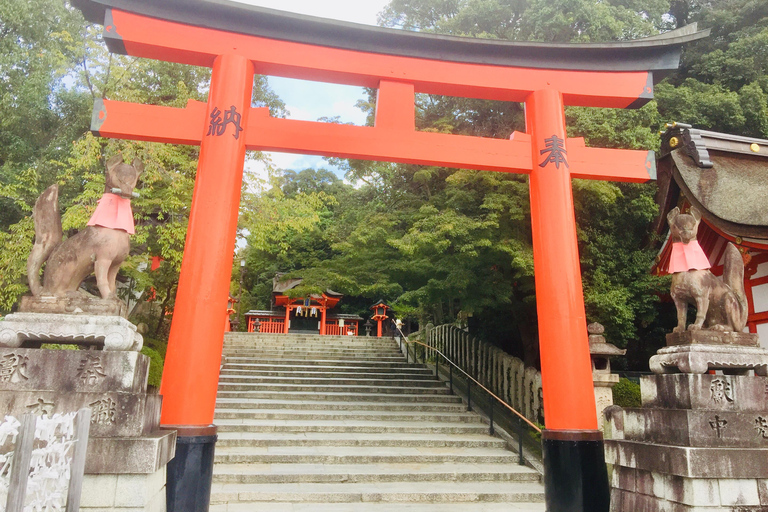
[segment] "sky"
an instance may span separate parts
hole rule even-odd
[[[321,117],[329,117],[340,116],[340,121],[362,125],[365,121],[365,114],[354,105],[357,101],[365,98],[363,88],[273,77],[269,77],[269,85],[275,91],[285,104],[291,119],[315,121]],[[244,3],[275,9],[303,14],[371,25],[376,25],[376,17],[389,0],[235,0]],[[321,157],[315,156],[270,152],[268,154],[274,166],[281,168],[300,170],[307,168],[330,167]],[[258,163],[251,169],[261,175],[265,172],[264,166]]]

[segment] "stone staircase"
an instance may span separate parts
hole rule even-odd
[[[218,429],[210,512],[357,511],[433,511],[448,512],[545,511],[539,473],[518,464],[518,458],[501,439],[488,435],[488,425],[440,382],[422,365],[408,363],[390,338],[229,333],[224,340],[225,363],[221,373],[215,419]]]

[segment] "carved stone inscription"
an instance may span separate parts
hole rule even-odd
[[[101,425],[116,424],[115,414],[116,416],[116,402],[108,397],[88,404],[92,411],[91,424],[99,424]]]
[[[726,427],[728,423],[725,419],[721,419],[717,414],[714,419],[709,421],[710,427],[715,431],[718,438],[722,438],[722,432]]]
[[[755,422],[755,429],[757,430],[758,436],[764,439],[768,439],[768,419],[759,415]]]
[[[734,401],[731,384],[727,378],[723,377],[719,377],[712,380],[710,387],[711,399],[715,404],[730,403]]]
[[[84,385],[92,385],[98,383],[106,377],[101,361],[101,357],[88,354],[81,361],[77,371],[77,377]]]
[[[18,382],[22,380],[28,380],[29,377],[26,374],[26,366],[29,358],[25,355],[13,353],[4,354],[0,360],[0,382]]]
[[[30,413],[41,416],[45,415],[49,417],[52,413],[55,406],[54,402],[47,402],[42,398],[38,398],[37,402],[26,406]]]

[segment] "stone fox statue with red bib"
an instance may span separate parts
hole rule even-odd
[[[744,264],[740,253],[732,243],[728,243],[724,255],[723,279],[711,274],[709,261],[696,240],[701,214],[696,208],[691,208],[690,214],[681,214],[679,208],[675,208],[666,216],[670,227],[672,243],[672,251],[668,272],[672,274],[671,295],[676,305],[678,322],[673,332],[682,332],[686,330],[687,309],[689,304],[695,305],[697,310],[696,321],[688,326],[688,330],[706,329],[728,332],[742,332],[746,325],[748,313],[748,305],[744,288]]]
[[[133,217],[130,204],[130,197],[137,195],[134,190],[144,167],[140,160],[134,159],[131,165],[123,163],[122,155],[118,154],[109,159],[106,164],[106,185],[105,192],[86,228],[64,241],[58,204],[58,185],[49,186],[37,200],[34,208],[35,242],[27,263],[28,280],[32,294],[36,297],[45,296],[66,297],[76,293],[82,281],[93,272],[95,276],[100,295],[104,299],[116,297],[116,277],[120,266],[130,252],[130,235],[134,233]],[[46,263],[42,285],[40,281],[40,268]]]

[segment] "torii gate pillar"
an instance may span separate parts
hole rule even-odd
[[[525,101],[527,130],[531,134],[533,165],[529,182],[533,246],[544,410],[547,429],[542,432],[545,489],[548,511],[555,512],[570,510],[608,511],[610,497],[603,449],[602,434],[598,430],[587,333],[570,173],[567,160],[566,135],[562,94],[557,90],[545,89],[531,93]]]
[[[219,55],[214,61],[207,109],[208,131],[203,134],[189,222],[165,367],[160,392],[165,399],[160,422],[166,428],[174,428],[178,431],[176,454],[168,465],[167,490],[169,512],[192,512],[208,510],[215,444],[217,437],[213,419],[223,343],[220,309],[210,304],[226,306],[232,267],[246,147],[242,128],[246,126],[252,98],[254,67],[250,60],[240,55]]]

